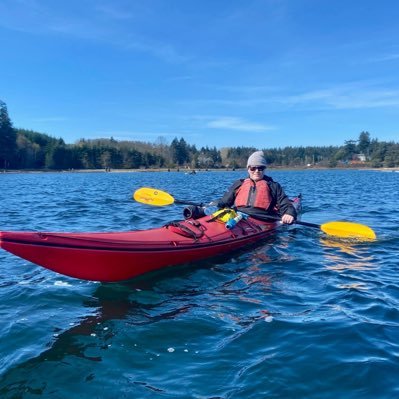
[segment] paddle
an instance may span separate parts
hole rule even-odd
[[[294,223],[308,227],[319,229],[325,233],[325,234],[342,238],[360,238],[372,240],[376,239],[376,234],[370,227],[357,223],[341,221],[333,221],[322,224],[323,225],[296,220]],[[200,205],[189,201],[176,200],[168,193],[157,189],[144,187],[135,191],[133,198],[138,202],[155,206],[164,206],[173,204]],[[281,220],[279,217],[270,215],[270,219],[277,220]]]
[[[138,202],[154,206],[164,206],[174,204],[172,203],[178,204],[200,206],[200,204],[192,202],[175,200],[169,193],[157,189],[144,187],[134,191],[133,198]]]

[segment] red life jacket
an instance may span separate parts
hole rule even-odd
[[[243,207],[247,206],[259,208],[266,210],[269,208],[272,202],[272,198],[269,186],[265,180],[261,180],[256,182],[247,177],[237,190],[235,200],[235,206],[239,207]]]

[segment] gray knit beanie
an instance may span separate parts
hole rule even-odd
[[[252,166],[265,166],[266,168],[267,164],[264,155],[263,151],[257,151],[250,155],[247,162],[247,167]]]

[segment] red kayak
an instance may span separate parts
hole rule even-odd
[[[275,232],[280,223],[259,221],[251,218],[241,220],[231,229],[227,229],[224,222],[212,220],[212,216],[205,216],[199,219],[191,219],[170,223],[160,228],[123,232],[89,233],[27,232],[0,232],[0,247],[7,251],[36,264],[65,275],[81,279],[106,282],[112,282],[126,280],[154,270],[207,258],[225,253],[259,241]],[[294,206],[300,208],[300,197],[293,199]]]

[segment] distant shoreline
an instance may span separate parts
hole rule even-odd
[[[40,169],[34,170],[0,170],[0,173],[5,174],[41,173],[136,173],[151,172],[149,173],[160,172],[174,172],[192,175],[199,173],[210,172],[217,172],[246,171],[246,168],[226,169],[215,169],[211,168],[205,169],[189,169],[179,168],[181,169],[173,168],[149,168],[147,169],[139,168],[137,169],[84,169],[62,170],[44,170]],[[385,172],[399,172],[399,168],[397,167],[390,168],[354,167],[339,167],[335,168],[323,167],[276,167],[267,169],[271,171],[294,171],[317,170],[350,170],[369,171],[371,170]]]

